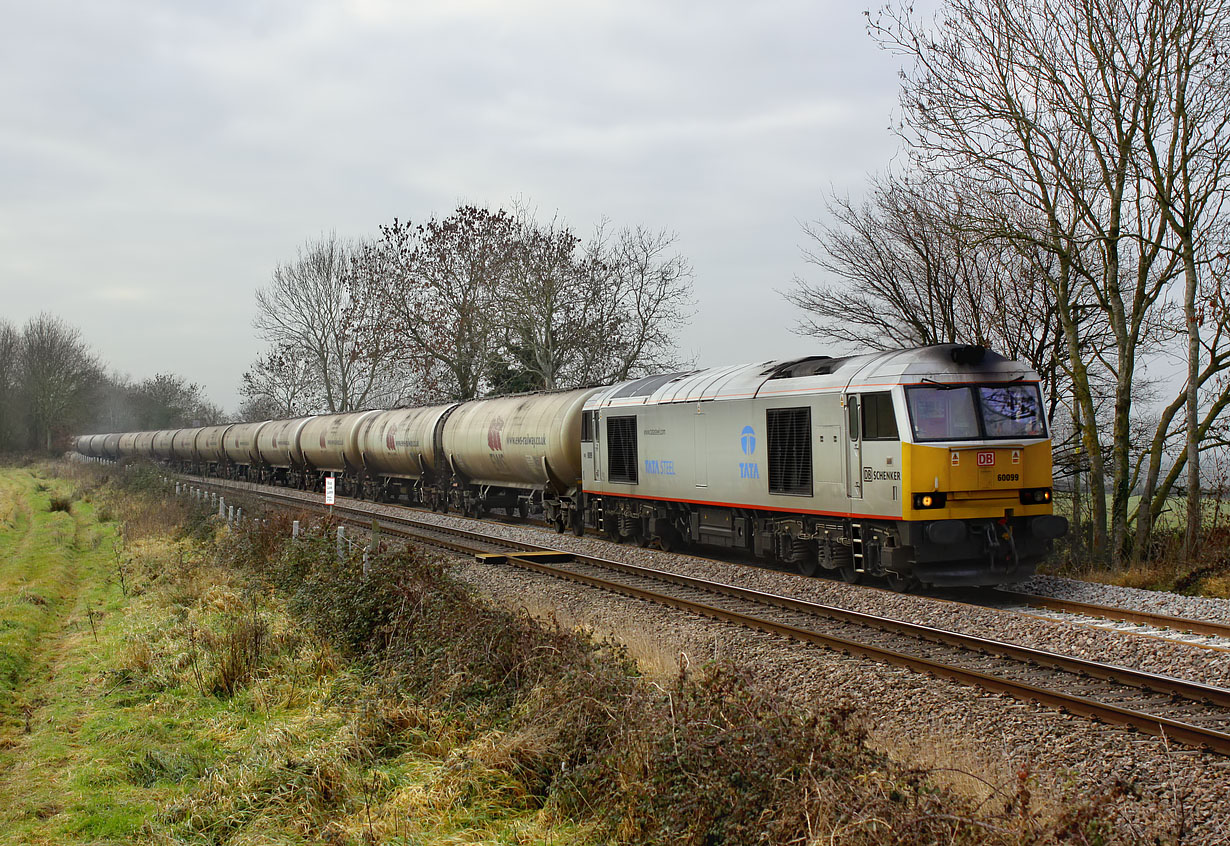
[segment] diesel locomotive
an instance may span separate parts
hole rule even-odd
[[[849,581],[878,576],[894,587],[1004,584],[1027,578],[1068,526],[1052,509],[1051,443],[1037,374],[1028,367],[979,347],[940,345],[843,357],[820,356],[658,375],[595,388],[494,398],[420,408],[369,411],[161,432],[81,436],[75,446],[83,455],[107,458],[145,457],[191,471],[313,488],[335,475],[343,493],[362,498],[411,502],[479,517],[491,509],[541,513],[557,531],[595,529],[616,540],[673,549],[692,544],[718,546],[788,563],[808,576],[827,571]]]

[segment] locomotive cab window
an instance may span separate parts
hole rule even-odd
[[[597,411],[588,411],[582,412],[581,419],[581,434],[580,438],[582,442],[593,442],[594,436]]]
[[[769,490],[770,494],[808,496],[812,494],[812,463],[811,412],[810,407],[766,409],[767,426]]]
[[[892,397],[887,391],[862,395],[863,440],[881,440],[894,441],[899,439],[898,431]]]
[[[1045,420],[1038,386],[1033,383],[1013,383],[1000,385],[913,387],[907,388],[907,401],[914,437],[918,441],[983,439],[988,440],[1045,437]]]
[[[609,481],[636,484],[638,480],[637,426],[635,416],[607,417],[607,433],[608,477]]]

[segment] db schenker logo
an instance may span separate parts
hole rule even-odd
[[[740,441],[743,454],[748,455],[754,453],[756,444],[755,432],[752,426],[748,425],[743,428]]]

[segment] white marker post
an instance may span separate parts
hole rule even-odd
[[[335,479],[332,475],[325,478],[325,504],[330,507],[330,513],[335,503]]]

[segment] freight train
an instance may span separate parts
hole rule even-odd
[[[674,549],[693,544],[723,547],[790,564],[806,575],[829,572],[851,582],[875,576],[896,587],[1005,584],[1027,578],[1068,526],[1052,509],[1051,443],[1037,374],[1027,366],[976,346],[937,345],[843,357],[821,356],[658,375],[590,389],[517,395],[416,408],[368,411],[155,432],[84,435],[74,441],[81,455],[112,459],[147,458],[187,471],[318,490],[333,475],[343,496],[414,503],[477,517],[497,508],[513,513],[539,512],[558,532],[594,529],[617,541]]]

